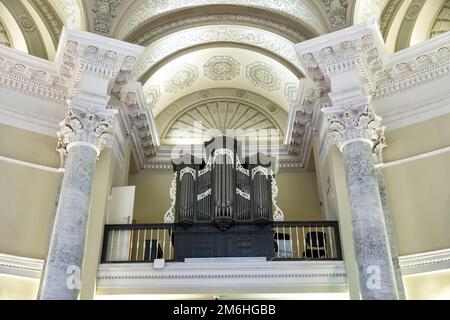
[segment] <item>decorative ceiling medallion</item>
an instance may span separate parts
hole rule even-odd
[[[422,0],[418,0],[414,2],[413,2],[408,9],[405,15],[405,19],[410,21],[415,20],[418,16],[421,10],[423,5]]]
[[[267,64],[260,61],[250,64],[247,68],[246,75],[249,80],[255,85],[269,91],[275,91],[280,89],[280,82],[281,82],[279,77],[270,65]]]
[[[267,110],[272,113],[277,113],[279,110],[279,106],[273,103],[269,103],[271,104],[267,105]]]
[[[204,91],[200,91],[198,94],[198,95],[201,99],[205,99],[210,97],[212,94],[213,93],[209,90],[202,90]]]
[[[240,73],[240,66],[239,62],[234,59],[230,56],[213,56],[204,66],[204,75],[208,78],[212,80],[231,80],[237,77]]]
[[[236,97],[241,99],[246,97],[248,96],[248,92],[244,90],[240,89],[238,89],[235,91],[235,95]]]
[[[333,28],[337,28],[346,25],[347,19],[347,10],[348,4],[347,0],[321,0],[322,4],[323,4],[328,15]]]
[[[21,26],[25,31],[29,32],[33,32],[36,28],[36,27],[33,21],[29,17],[25,16],[20,16],[19,18],[19,22]]]
[[[173,104],[168,107],[167,107],[166,111],[169,115],[173,115],[172,116],[177,114],[180,110],[179,106],[175,104]]]
[[[191,86],[195,81],[198,77],[197,67],[188,63],[184,63],[181,68],[174,73],[165,83],[165,90],[168,92],[175,93],[180,91]]]
[[[287,102],[288,100],[289,105],[291,105],[296,101],[298,92],[298,85],[294,83],[290,82],[288,83],[286,83],[284,92]]]
[[[160,91],[158,86],[149,86],[146,90],[147,95],[146,96],[146,102],[153,108],[155,107],[158,102],[160,98]]]

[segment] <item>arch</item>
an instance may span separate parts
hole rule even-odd
[[[168,57],[176,53],[202,44],[221,43],[225,42],[250,45],[272,53],[289,62],[301,71],[301,65],[298,59],[293,43],[280,36],[268,31],[245,26],[229,25],[217,25],[215,26],[206,26],[187,29],[173,33],[152,43],[151,45],[147,47],[136,66],[133,73],[139,79],[152,67]]]
[[[16,21],[13,15],[5,5],[0,1],[0,16],[2,20],[4,27],[8,35],[11,42],[11,47],[26,53],[28,53],[28,46],[26,42],[25,38],[20,27]]]
[[[190,8],[197,8],[209,5],[220,6],[230,5],[262,9],[266,11],[280,14],[291,20],[301,23],[308,26],[315,32],[319,34],[327,32],[328,30],[320,12],[310,1],[288,1],[284,2],[280,1],[252,0],[172,0],[163,2],[156,0],[136,1],[135,5],[131,6],[123,16],[114,33],[117,38],[124,39],[144,24],[160,16]]]
[[[260,140],[278,138],[282,143],[285,132],[285,125],[288,116],[287,112],[283,110],[270,100],[255,93],[235,88],[214,88],[209,90],[211,94],[206,98],[202,92],[195,92],[178,100],[156,118],[157,127],[159,128],[162,145],[193,143],[192,139],[196,139],[197,144],[208,140],[218,134],[230,134],[230,129],[237,137],[249,137]],[[247,130],[250,126],[254,130]]]

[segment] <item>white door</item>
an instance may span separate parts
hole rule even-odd
[[[134,205],[135,190],[135,186],[126,186],[124,187],[113,187],[111,190],[111,195],[109,205],[109,210],[106,224],[131,224],[132,222]],[[131,240],[132,235],[130,230],[114,230],[109,233],[108,246],[109,251],[107,257],[107,261],[128,261],[130,257]]]

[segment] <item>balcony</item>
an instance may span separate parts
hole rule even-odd
[[[273,222],[269,227],[273,236],[271,241],[267,242],[265,235],[267,228],[259,227],[248,229],[253,225],[239,224],[236,232],[217,232],[206,229],[198,244],[189,240],[190,233],[180,241],[177,241],[177,232],[185,232],[184,228],[169,224],[138,224],[106,225],[105,230],[101,263],[150,263],[156,260],[163,260],[167,262],[183,262],[187,259],[200,258],[226,258],[249,257],[262,257],[269,261],[334,261],[342,260],[338,223],[333,221],[323,221],[321,222]],[[178,246],[182,246],[185,253],[181,259],[177,252]],[[199,240],[197,229],[193,230],[193,240]],[[258,255],[259,252],[270,253],[265,255]],[[264,238],[258,235],[264,233]],[[265,245],[270,248],[260,248]],[[186,248],[187,244],[192,248]]]
[[[307,294],[325,294],[333,298],[347,296],[346,270],[343,263],[337,222],[323,221],[321,222],[273,222],[268,226],[272,234],[268,250],[263,250],[248,243],[251,236],[243,236],[230,230],[223,232],[214,232],[210,236],[214,238],[223,236],[222,240],[213,239],[210,243],[203,243],[198,250],[190,250],[194,255],[180,259],[177,254],[178,244],[176,234],[181,227],[171,224],[147,224],[105,225],[102,257],[97,276],[97,294],[102,297],[114,295],[146,294],[221,295],[227,295],[236,298],[236,294],[252,297],[260,295]],[[272,253],[267,256],[252,256],[249,250],[253,250]],[[212,251],[210,247],[226,243],[228,247]],[[228,256],[227,252],[236,253]],[[232,235],[225,236],[230,231]]]

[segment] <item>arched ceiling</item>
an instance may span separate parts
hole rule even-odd
[[[392,52],[400,51],[450,30],[450,23],[448,22],[450,9],[450,0],[358,0],[355,7],[354,24],[360,23],[372,18],[378,18],[380,22],[380,28],[388,49]]]
[[[146,50],[133,71],[134,76],[144,84],[144,93],[150,108],[157,119],[158,129],[164,137],[171,129],[169,123],[176,124],[192,115],[192,110],[173,114],[168,122],[161,122],[168,110],[172,110],[189,97],[213,99],[205,93],[223,90],[250,92],[246,101],[234,95],[214,98],[217,104],[233,105],[238,102],[242,109],[258,112],[256,118],[269,123],[283,132],[287,125],[286,121],[267,112],[267,105],[275,106],[280,115],[288,115],[295,101],[300,79],[303,73],[294,48],[295,44],[320,35],[371,19],[379,19],[381,31],[391,52],[400,50],[449,30],[450,0],[204,0],[0,0],[0,43],[45,59],[53,60],[63,26],[89,31],[145,46]],[[211,115],[214,109],[208,107],[203,111]],[[234,108],[224,108],[232,112]]]
[[[18,0],[14,1],[6,0],[0,0],[0,37],[8,40],[3,42],[9,46],[44,59],[53,60],[55,56],[56,50],[63,26],[70,28],[86,30],[85,17],[82,0]]]

